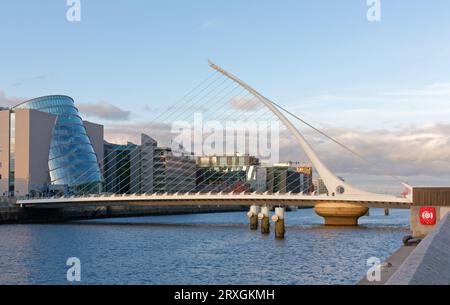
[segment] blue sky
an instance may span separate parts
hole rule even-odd
[[[0,5],[0,36],[2,41],[0,86],[8,95],[28,97],[54,93],[69,94],[81,102],[104,100],[126,108],[175,100],[210,72],[205,61],[210,58],[239,75],[285,105],[295,105],[308,97],[326,95],[366,95],[381,91],[393,91],[423,88],[431,84],[449,82],[450,60],[450,3],[445,0],[420,1],[416,0],[382,1],[382,23],[369,23],[366,19],[366,0],[329,1],[289,1],[245,0],[207,1],[202,0],[150,1],[82,0],[82,23],[70,23],[65,20],[66,6],[65,0],[50,0],[34,1],[3,1]]]
[[[72,24],[66,20],[66,0],[15,0],[0,2],[0,99],[27,98],[50,94],[68,94],[79,103],[93,103],[105,101],[125,111],[130,111],[134,119],[144,121],[143,109],[173,102],[211,73],[206,60],[210,58],[235,73],[273,99],[321,127],[372,132],[379,130],[393,130],[406,135],[405,142],[412,136],[406,132],[412,129],[420,135],[434,135],[420,146],[437,145],[439,149],[450,143],[444,132],[429,131],[436,124],[448,131],[450,111],[450,2],[446,0],[382,0],[382,21],[375,23],[368,22],[366,0],[269,1],[265,0],[163,0],[159,1],[145,0],[122,1],[114,0],[82,0],[82,22]],[[442,160],[450,160],[445,151]]]

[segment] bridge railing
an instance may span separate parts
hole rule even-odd
[[[31,198],[26,196],[15,199],[22,201],[37,200],[46,200],[53,201],[51,200],[69,199],[90,199],[102,199],[100,198],[110,199],[117,198],[118,200],[130,198],[132,199],[139,197],[145,199],[145,197],[171,197],[169,198],[178,197],[194,197],[221,196],[228,197],[232,196],[241,197],[243,196],[248,197],[254,196],[256,198],[263,196],[284,197],[288,196],[292,199],[299,198],[311,198],[311,201],[320,196],[321,200],[325,200],[329,201],[334,199],[335,197],[337,201],[342,195],[309,193],[291,193],[279,192],[275,193],[271,192],[194,192],[184,193],[178,192],[180,193],[146,193],[142,194],[138,193],[134,194],[117,194],[109,193],[97,194],[75,195],[56,196],[48,197]],[[346,199],[358,201],[356,200],[368,201],[373,200],[377,201],[384,200],[387,202],[397,201],[399,199],[405,199],[401,197],[389,195],[378,195],[369,195],[363,198],[359,195],[345,195]]]

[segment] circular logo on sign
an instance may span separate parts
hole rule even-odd
[[[432,207],[422,207],[420,210],[420,223],[423,225],[435,225],[436,223],[436,209]]]

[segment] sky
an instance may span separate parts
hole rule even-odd
[[[66,0],[1,0],[0,5],[0,106],[7,106],[24,99],[53,94],[65,94],[74,98],[80,111],[89,119],[105,125],[107,135],[112,138],[122,130],[129,130],[128,136],[137,135],[154,109],[172,104],[212,72],[207,64],[208,58],[231,71],[280,104],[336,137],[394,173],[418,181],[435,179],[437,184],[450,184],[450,2],[446,0],[381,0],[381,22],[368,22],[366,0],[288,0],[281,1],[257,0],[139,0],[129,1],[107,0],[81,0],[81,22],[68,22]],[[338,171],[348,166],[341,156],[337,154],[323,157]],[[324,155],[332,149],[310,139]]]

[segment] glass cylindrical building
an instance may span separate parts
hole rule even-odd
[[[49,154],[49,159],[48,163],[50,179],[52,185],[63,185],[68,186],[71,191],[75,193],[87,193],[100,192],[103,180],[98,160],[92,144],[82,120],[72,98],[65,96],[58,95],[54,96],[49,96],[33,99],[18,105],[13,109],[32,109],[51,114],[57,116],[53,130]]]

